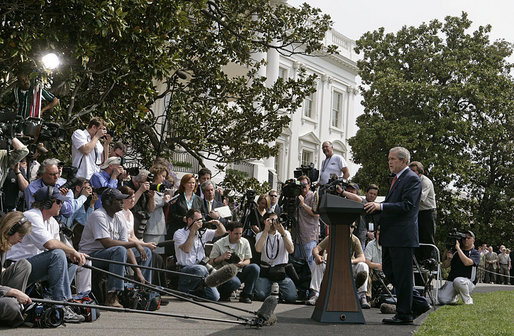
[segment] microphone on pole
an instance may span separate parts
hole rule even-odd
[[[228,281],[238,274],[238,267],[234,264],[228,264],[213,272],[205,278],[204,283],[203,281],[205,287],[216,287]]]

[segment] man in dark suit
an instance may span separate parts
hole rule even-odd
[[[206,180],[208,181],[203,182],[200,187],[202,191],[204,198],[202,204],[203,205],[201,210],[203,215],[207,221],[214,220],[219,220],[223,225],[227,225],[227,219],[220,216],[220,213],[214,209],[225,206],[225,204],[215,199],[215,194],[216,188],[215,184],[210,180]]]
[[[418,226],[417,222],[420,198],[422,188],[420,178],[408,166],[410,159],[410,154],[408,150],[402,147],[394,147],[389,152],[388,159],[390,172],[395,175],[393,181],[383,203],[369,202],[363,206],[367,213],[381,212],[380,223],[381,228],[380,243],[383,248],[383,271],[396,289],[397,298],[396,315],[392,318],[384,319],[382,323],[391,324],[411,324],[414,317],[412,308],[413,298],[413,249],[419,246],[418,235]]]
[[[212,176],[212,172],[207,168],[203,168],[199,170],[198,175],[198,183],[200,187],[204,182],[209,181],[210,181]],[[214,199],[219,202],[222,202],[222,194],[219,189],[215,189]],[[196,189],[196,195],[204,199],[203,189],[201,187]]]

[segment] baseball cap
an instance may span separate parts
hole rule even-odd
[[[102,194],[102,200],[106,199],[107,198],[114,198],[119,200],[128,198],[130,196],[126,194],[124,194],[120,191],[118,189],[108,188]]]
[[[475,239],[475,235],[472,231],[468,230],[464,232],[467,233]]]
[[[353,182],[350,182],[349,185],[351,187],[358,191],[360,190],[360,189],[357,183]]]
[[[59,190],[60,189],[49,186],[44,186],[36,191],[33,196],[34,196],[34,200],[38,202],[43,202],[48,200],[57,199],[64,201],[70,200],[71,198],[62,194]],[[48,189],[53,189],[53,192],[52,190]]]
[[[109,165],[114,164],[122,165],[122,158],[118,157],[109,157],[104,164],[102,164],[100,168],[102,169],[106,169]]]

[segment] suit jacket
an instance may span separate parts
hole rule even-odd
[[[209,214],[208,205],[206,200],[204,199],[201,201],[203,202],[201,211],[207,221],[212,220],[212,218],[208,216]],[[216,208],[226,206],[221,202],[220,202],[215,199],[214,198],[212,205],[212,210],[214,210]],[[222,224],[226,225],[228,220],[227,218],[220,217],[219,220]]]
[[[186,214],[188,210],[186,200],[183,193],[176,195],[176,198],[170,201],[170,208],[168,216],[167,228],[168,238],[166,239],[173,239],[173,236],[176,230],[184,227],[185,223],[183,222],[183,218]],[[202,210],[203,201],[200,197],[196,196],[193,201],[192,208]]]
[[[217,188],[215,191],[214,201],[215,200],[219,202],[222,202],[222,198],[221,194]],[[196,195],[200,197],[203,201],[203,195],[201,191],[200,187],[198,187],[196,193]]]
[[[381,227],[380,238],[380,244],[385,247],[419,247],[418,226],[418,216],[420,199],[422,187],[420,178],[408,168],[400,175],[400,176],[392,187],[388,192],[382,206],[382,210],[379,223]]]

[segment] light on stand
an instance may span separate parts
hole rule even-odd
[[[60,64],[60,60],[58,56],[54,53],[48,53],[42,57],[42,62],[45,69],[52,70],[56,69]]]

